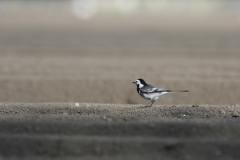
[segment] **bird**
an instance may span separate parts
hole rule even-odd
[[[139,95],[145,99],[150,100],[152,101],[150,103],[145,106],[147,107],[151,107],[152,105],[155,101],[155,100],[159,99],[159,97],[165,94],[175,92],[190,92],[187,90],[170,90],[162,88],[159,88],[148,84],[142,79],[140,78],[138,79],[132,83],[135,83],[137,86],[137,91]]]

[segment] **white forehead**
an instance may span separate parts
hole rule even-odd
[[[140,80],[138,80],[134,81],[138,84],[140,84]]]
[[[142,88],[144,85],[139,81],[141,80],[136,80],[135,83],[139,86],[137,87]]]

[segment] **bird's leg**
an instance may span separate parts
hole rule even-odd
[[[149,103],[144,107],[149,107],[149,104],[151,104],[153,100],[151,100],[150,103]]]
[[[150,106],[149,107],[153,106],[151,105],[156,101],[154,100],[150,101],[152,102]]]

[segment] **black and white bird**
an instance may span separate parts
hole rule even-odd
[[[190,92],[187,90],[171,90],[155,87],[148,84],[142,79],[138,79],[134,82],[137,86],[137,91],[139,95],[145,99],[150,100],[152,101],[145,107],[151,107],[152,105],[155,101],[156,100],[161,96],[168,93],[177,92]]]

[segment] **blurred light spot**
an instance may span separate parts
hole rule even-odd
[[[91,18],[95,15],[98,10],[98,7],[97,0],[72,0],[71,3],[71,7],[74,14],[76,16],[81,19],[85,19],[86,20]]]
[[[75,103],[75,107],[78,107],[79,105],[79,103]]]

